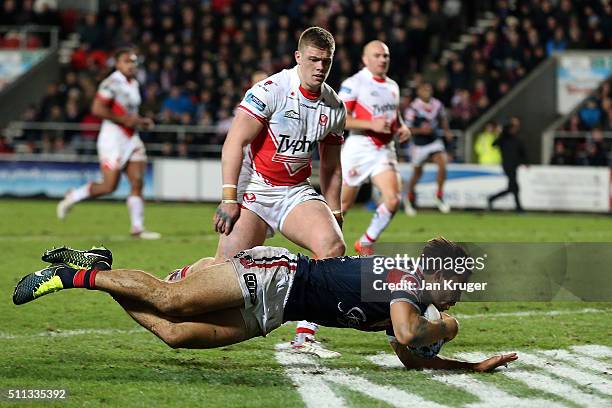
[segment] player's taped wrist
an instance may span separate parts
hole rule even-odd
[[[223,202],[226,201],[235,201],[236,204],[237,202],[237,186],[233,184],[223,184],[222,187],[222,198]]]
[[[332,210],[332,214],[335,215],[342,215],[343,211],[342,213],[342,210],[336,209],[338,210]]]
[[[240,203],[236,200],[226,199],[221,200],[222,204],[238,204]]]

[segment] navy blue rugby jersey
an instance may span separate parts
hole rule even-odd
[[[397,269],[386,269],[380,274],[362,273],[362,269],[371,272],[376,257],[339,257],[320,260],[311,259],[300,255],[293,284],[284,311],[284,321],[305,320],[329,327],[352,328],[365,331],[379,331],[386,330],[389,335],[393,334],[390,316],[390,304],[399,301],[405,301],[417,307],[422,314],[428,306],[422,302],[421,284],[424,278],[420,270],[412,273]],[[397,284],[404,281],[402,289],[381,291],[381,301],[362,301],[362,288],[371,288],[375,280]],[[380,281],[376,287],[381,286]]]

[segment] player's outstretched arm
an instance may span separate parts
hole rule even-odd
[[[228,235],[231,231],[240,214],[240,209],[237,199],[237,187],[240,171],[243,161],[243,148],[252,142],[261,131],[263,127],[263,123],[244,112],[238,109],[235,117],[230,128],[222,149],[222,179],[224,187],[223,192],[223,200],[216,210],[213,222],[216,232]]]
[[[397,301],[390,305],[390,312],[393,329],[398,342],[405,346],[418,347],[432,344],[440,340],[448,341],[452,339],[457,335],[458,329],[458,321],[450,315],[444,314],[441,320],[429,321],[422,316],[415,306],[410,303],[403,301]]]
[[[490,372],[501,366],[507,366],[507,364],[518,359],[518,355],[514,353],[496,355],[479,362],[469,362],[453,359],[437,356],[431,359],[420,357],[410,352],[407,348],[396,341],[390,341],[391,346],[400,360],[407,369],[430,369],[453,370],[460,370],[480,372]]]

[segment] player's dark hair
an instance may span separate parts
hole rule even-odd
[[[117,61],[118,61],[121,56],[125,54],[130,54],[134,53],[134,49],[129,47],[124,47],[117,49],[114,54],[114,60]]]
[[[328,50],[333,53],[335,49],[335,40],[330,32],[320,27],[314,26],[305,30],[300,36],[298,43],[298,50],[302,51],[306,46],[312,46],[319,49]]]
[[[441,270],[445,276],[450,276],[458,273],[459,272],[445,267],[451,263],[453,265],[457,264],[456,259],[462,258],[466,258],[469,256],[467,252],[462,246],[443,237],[439,236],[428,241],[423,250],[422,255],[424,259],[423,266],[424,264],[423,272],[426,274],[431,274]],[[444,261],[452,258],[453,262],[447,263]],[[463,269],[461,274],[471,271]]]

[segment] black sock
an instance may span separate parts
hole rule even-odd
[[[64,267],[57,271],[57,276],[59,276],[62,282],[64,289],[73,288],[81,288],[94,289],[95,285],[95,277],[98,271],[97,269],[92,269],[88,270],[82,269],[79,270],[68,267]]]

